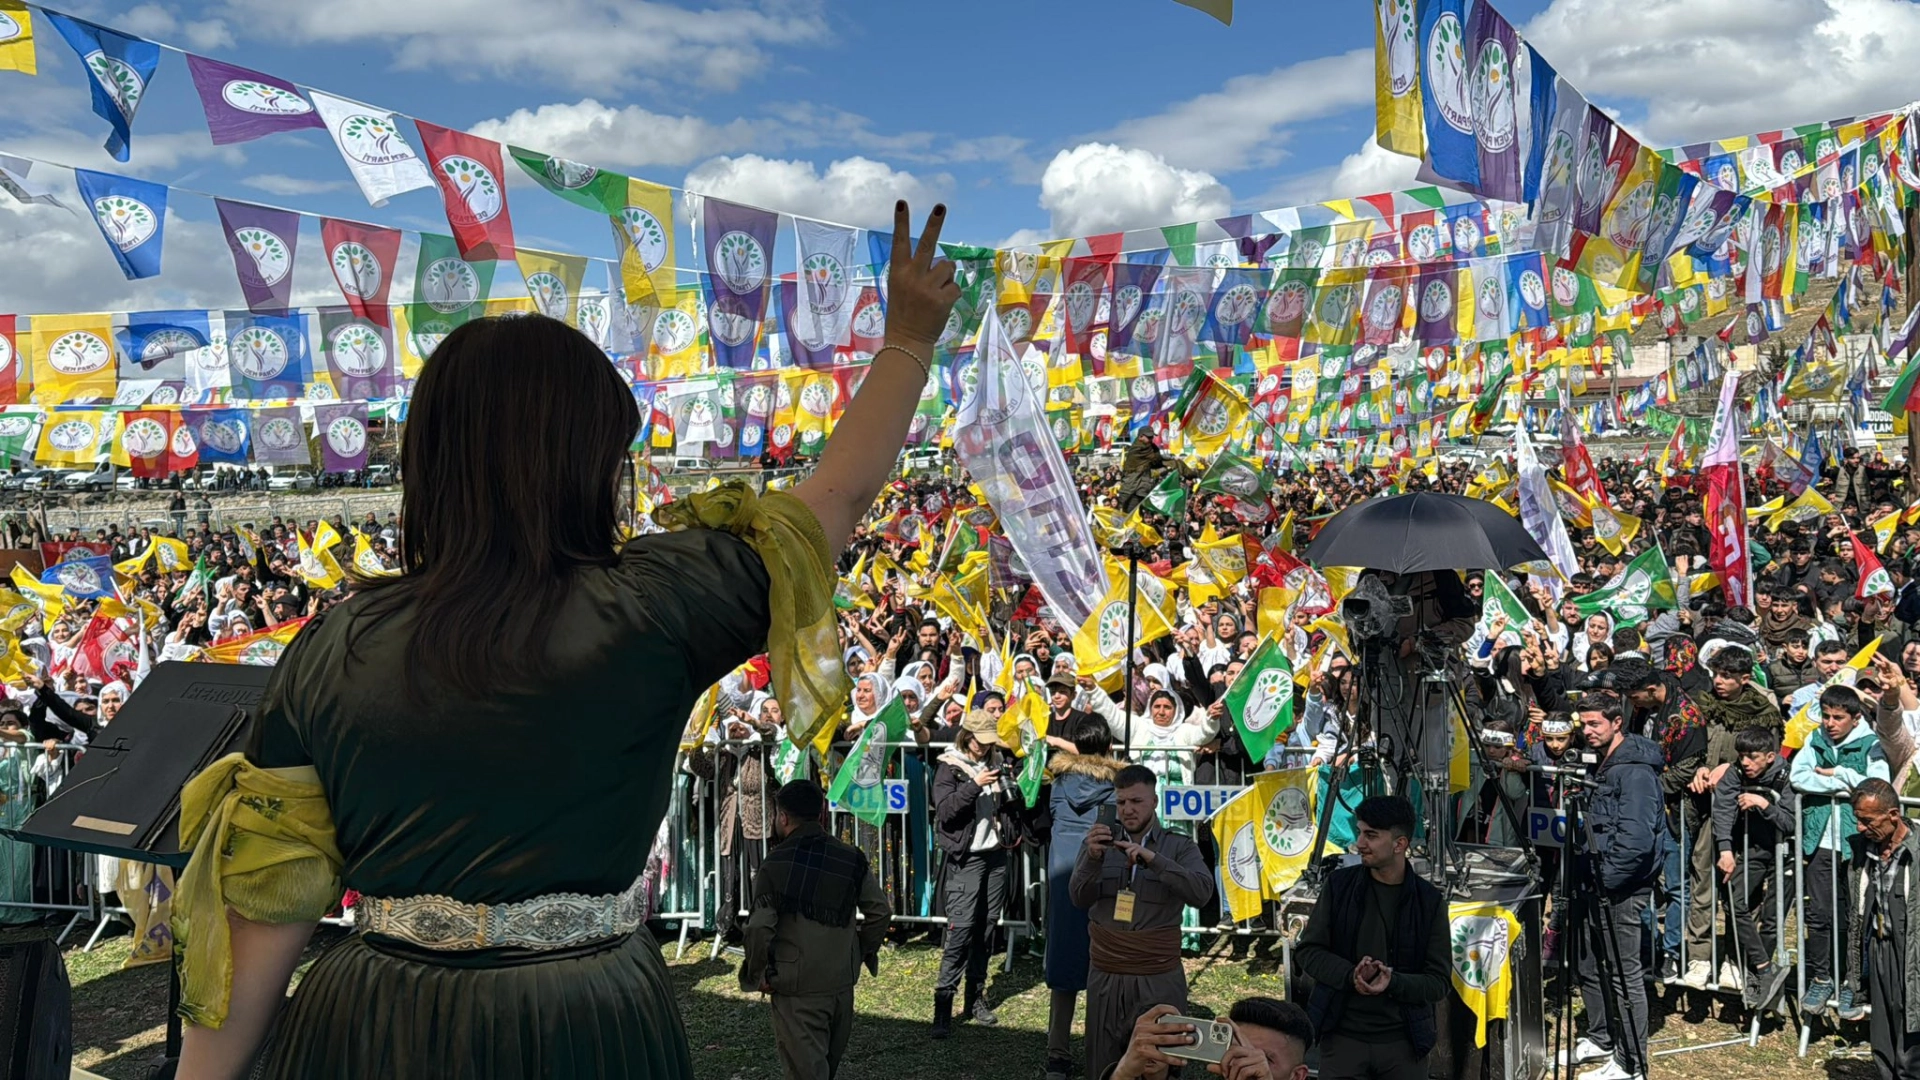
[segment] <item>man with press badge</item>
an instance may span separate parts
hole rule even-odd
[[[1074,905],[1088,910],[1090,940],[1086,1024],[1086,1076],[1099,1077],[1125,1053],[1137,1019],[1154,1005],[1188,1006],[1187,984],[1180,954],[1182,909],[1204,905],[1216,889],[1213,872],[1192,840],[1163,830],[1156,816],[1156,776],[1142,765],[1129,765],[1115,776],[1115,802],[1088,831],[1069,883],[1069,896]]]

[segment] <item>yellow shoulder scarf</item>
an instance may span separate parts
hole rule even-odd
[[[340,899],[342,858],[336,846],[334,827],[317,773],[312,767],[258,768],[239,753],[218,760],[186,784],[181,795],[180,842],[193,853],[174,895],[171,922],[182,982],[181,1017],[196,1025],[218,1029],[227,1019],[233,972],[228,910],[250,921],[274,924],[317,922]]]
[[[771,679],[794,745],[805,747],[822,725],[835,722],[849,699],[852,687],[843,666],[832,598],[836,575],[821,526],[810,508],[785,491],[760,496],[738,479],[656,509],[654,520],[672,532],[694,527],[721,529],[741,538],[761,557],[769,578],[770,623],[768,653]]]

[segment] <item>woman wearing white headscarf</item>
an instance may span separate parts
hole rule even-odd
[[[896,815],[889,815],[883,827],[875,827],[848,813],[840,813],[837,828],[840,838],[861,848],[867,855],[870,867],[892,901],[904,871],[899,861],[903,851],[903,828]],[[851,715],[842,737],[854,741],[888,707],[895,695],[895,685],[875,670],[855,678],[851,696]],[[887,748],[883,777],[900,777],[900,752],[895,748]],[[843,762],[837,762],[827,775],[829,789]],[[844,757],[847,747],[840,747],[839,752]]]
[[[1180,701],[1165,684],[1156,681],[1150,693],[1146,713],[1127,713],[1089,679],[1082,679],[1077,707],[1107,721],[1117,753],[1130,745],[1130,756],[1153,771],[1163,784],[1184,784],[1195,768],[1194,749],[1215,739],[1225,709],[1222,701],[1210,707],[1193,709],[1182,722]],[[1170,680],[1161,666],[1161,678]]]
[[[749,682],[737,672],[722,680],[720,694],[726,714],[710,733],[714,779],[720,799],[717,818],[722,904],[719,919],[722,934],[736,940],[744,929],[742,922],[749,910],[746,897],[767,849],[770,794],[765,757],[775,728],[759,719],[769,695],[752,690]]]

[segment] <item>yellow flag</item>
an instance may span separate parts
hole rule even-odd
[[[323,520],[316,529],[315,540],[311,545],[304,536],[296,535],[298,554],[298,573],[309,583],[319,588],[330,589],[338,586],[343,578],[343,571],[329,549],[333,546],[322,541],[321,532],[333,533],[331,529]],[[335,543],[339,539],[335,533]]]
[[[1293,553],[1296,549],[1295,532],[1295,512],[1290,509],[1284,518],[1279,528],[1274,541],[1274,545],[1277,550]]]
[[[685,289],[665,291],[659,295],[672,299],[670,303],[664,304],[654,319],[651,346],[652,359],[650,367],[656,379],[684,378],[701,373],[705,369],[704,327],[701,312],[701,291],[697,286]]]
[[[1253,798],[1259,823],[1255,831],[1261,867],[1268,893],[1276,897],[1297,882],[1309,862],[1317,823],[1315,811],[1317,776],[1315,770],[1301,769],[1265,773],[1254,776],[1251,792],[1242,798]]]
[[[1109,589],[1080,628],[1073,634],[1073,647],[1078,673],[1096,678],[1123,667],[1126,661],[1128,640],[1128,586],[1123,572],[1118,580],[1111,581]],[[1136,605],[1133,626],[1134,646],[1138,647],[1171,633],[1171,628],[1152,603],[1146,602],[1144,594]]]
[[[55,617],[65,609],[64,589],[59,585],[49,585],[41,582],[17,563],[11,571],[11,579],[22,595],[38,606],[43,616],[49,619]],[[14,612],[8,612],[10,618]]]
[[[523,276],[534,312],[578,326],[578,300],[584,279],[588,261],[585,257],[560,254],[519,247],[516,251],[516,261]]]
[[[1871,522],[1876,538],[1876,551],[1883,552],[1895,534],[1904,515],[1904,511],[1897,509],[1881,518],[1876,519]]]
[[[1201,538],[1194,543],[1194,565],[1189,571],[1189,600],[1196,606],[1204,604],[1207,600],[1226,595],[1233,586],[1245,578],[1247,571],[1245,550],[1239,533],[1222,538],[1216,535],[1210,523],[1204,530]]]
[[[1298,590],[1270,587],[1259,590],[1256,614],[1256,631],[1261,638],[1270,636],[1283,639],[1287,633],[1291,608],[1298,598]]]
[[[1618,512],[1601,501],[1595,501],[1589,505],[1593,531],[1598,542],[1612,554],[1618,556],[1637,535],[1642,525],[1641,519],[1633,515]]]
[[[1476,1016],[1476,1046],[1485,1047],[1487,1022],[1507,1018],[1512,991],[1510,956],[1521,935],[1520,923],[1511,911],[1493,902],[1462,901],[1450,904],[1451,980],[1456,991]]]
[[[689,715],[683,734],[681,750],[691,750],[701,746],[713,724],[718,683],[707,689],[697,701]]]
[[[1232,920],[1236,922],[1257,918],[1262,914],[1264,901],[1271,897],[1261,855],[1262,805],[1254,788],[1237,795],[1218,811],[1210,823],[1216,842],[1219,874],[1223,887],[1222,898]]]
[[[27,623],[39,614],[38,608],[33,601],[11,589],[0,588],[0,630],[9,633],[16,633]]]
[[[118,423],[118,414],[93,410],[53,411],[42,426],[35,460],[45,464],[88,466],[94,464],[99,453],[110,446]]]
[[[1470,737],[1459,715],[1451,715],[1452,737],[1449,766],[1449,794],[1457,794],[1471,788],[1471,770]]]
[[[139,555],[115,564],[114,568],[117,573],[129,577],[137,576],[150,562],[159,573],[185,572],[191,569],[192,563],[186,544],[176,539],[156,536],[151,544]]]
[[[1810,520],[1832,512],[1835,507],[1814,488],[1809,487],[1797,498],[1770,516],[1767,521],[1769,531],[1777,532],[1781,525],[1789,521],[1798,522]]]
[[[1027,748],[1036,741],[1046,739],[1051,712],[1044,693],[1029,685],[1015,687],[1012,696],[997,725],[997,734],[1008,747],[1013,748],[1016,757],[1026,757]]]
[[[1782,742],[1785,747],[1796,750],[1804,745],[1806,739],[1822,719],[1817,695],[1788,720]],[[1855,653],[1841,670],[1826,681],[1825,685],[1853,685],[1859,673],[1869,667],[1885,635],[1879,636]]]
[[[112,399],[116,388],[116,355],[111,314],[78,314],[33,316],[30,335],[35,400],[42,404],[58,404],[84,398]]]
[[[386,568],[372,548],[368,537],[357,529],[353,529],[354,543],[353,563],[359,572],[368,577],[382,577],[398,575],[398,571]]]
[[[637,303],[649,296],[668,297],[674,294],[676,285],[672,189],[630,177],[625,208],[610,218],[617,244],[621,253],[621,275],[627,303]]]
[[[1414,0],[1391,0],[1376,4],[1375,88],[1376,106],[1376,141],[1381,148],[1402,155],[1421,158],[1424,154],[1423,99],[1419,77],[1421,50],[1418,43],[1419,33]]]
[[[22,0],[0,0],[0,70],[15,71],[30,75],[38,74],[32,20],[29,8]]]

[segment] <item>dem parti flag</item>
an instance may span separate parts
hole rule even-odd
[[[1738,431],[1734,406],[1740,376],[1729,367],[1725,375],[1702,470],[1708,482],[1703,513],[1711,534],[1709,558],[1713,570],[1720,579],[1729,605],[1752,606],[1753,585]]]
[[[328,472],[349,472],[365,468],[368,453],[367,406],[365,402],[353,402],[343,404],[317,407],[315,411],[316,426],[319,430],[324,469]]]
[[[884,822],[887,801],[884,786],[888,756],[893,751],[889,744],[903,741],[909,722],[902,700],[897,694],[882,711],[867,724],[835,774],[828,792],[829,800],[841,809],[876,827]]]
[[[311,100],[367,202],[376,208],[385,205],[392,196],[434,185],[432,176],[404,136],[392,113],[314,90]]]
[[[164,226],[168,189],[165,185],[76,168],[74,175],[81,199],[89,210],[127,279],[139,279],[157,276],[161,271]]]
[[[751,367],[761,321],[765,314],[778,220],[778,214],[709,197],[704,200],[704,227],[702,236],[708,271],[708,325],[715,362],[723,368],[744,369]]]
[[[244,142],[277,132],[326,126],[313,107],[292,84],[278,78],[202,56],[187,54],[186,61],[205,113],[213,144],[220,145]]]
[[[1247,754],[1255,762],[1263,762],[1277,740],[1290,732],[1294,722],[1294,675],[1291,661],[1273,637],[1266,637],[1259,645],[1227,692],[1226,705],[1234,719]]]
[[[506,194],[499,143],[421,121],[416,121],[435,182],[442,192],[447,217],[463,259],[509,261],[515,259],[515,243]]]
[[[85,21],[42,10],[81,59],[89,75],[93,112],[112,127],[104,148],[117,160],[125,163],[130,157],[131,125],[159,63],[160,47],[153,42],[131,37]]]
[[[299,213],[216,198],[215,203],[249,310],[256,313],[279,313],[289,310],[300,220]]]
[[[391,327],[389,299],[402,237],[401,231],[332,218],[323,218],[321,225],[322,241],[332,273],[348,305],[356,315],[381,325]]]

